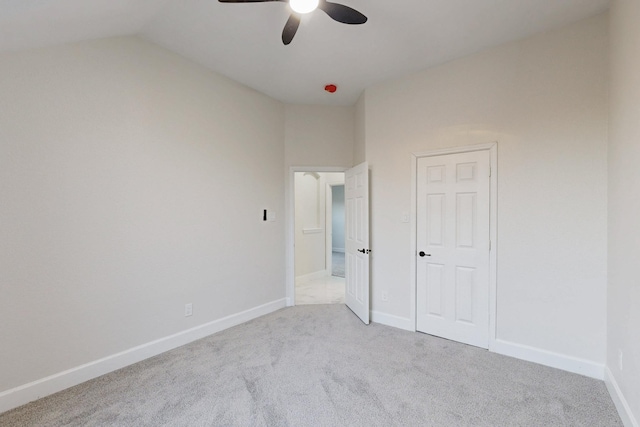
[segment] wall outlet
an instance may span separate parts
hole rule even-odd
[[[187,303],[189,304],[185,304],[185,317],[187,317],[192,316],[193,312],[193,307],[192,303]]]
[[[387,300],[388,302],[389,296],[387,291],[386,291],[382,291],[381,294],[381,300],[386,302]]]
[[[623,371],[623,353],[621,349],[619,349],[618,366],[620,371]]]

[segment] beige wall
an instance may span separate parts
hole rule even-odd
[[[602,15],[559,30],[506,45],[368,89],[364,98],[366,117],[366,156],[371,168],[372,303],[374,311],[409,321],[414,282],[409,273],[412,260],[410,226],[402,222],[402,213],[411,211],[411,153],[497,141],[499,169],[498,196],[498,254],[497,337],[501,340],[602,366],[605,360],[606,334],[606,208],[607,186],[607,17]],[[388,302],[380,301],[383,290],[389,294]]]
[[[284,207],[284,105],[137,38],[116,38],[47,49],[0,55],[0,312],[0,392],[235,313],[284,298],[284,225],[281,214],[276,222],[263,223],[261,210],[266,207],[282,214]],[[193,303],[193,317],[184,318],[184,303]]]
[[[285,105],[285,163],[287,167],[296,166],[347,167],[353,166],[355,123],[355,107],[327,106]]]
[[[633,414],[637,426],[640,421],[640,278],[637,268],[640,257],[640,52],[640,3],[636,0],[615,0],[612,5],[610,26],[611,30],[611,69],[609,171],[609,218],[608,335],[608,346],[607,365],[628,405],[627,410]],[[620,351],[623,356],[623,370],[619,366]]]

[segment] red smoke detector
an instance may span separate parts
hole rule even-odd
[[[325,86],[325,91],[329,92],[330,93],[335,93],[337,90],[337,86],[334,84],[329,84]]]

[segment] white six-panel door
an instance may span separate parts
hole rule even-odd
[[[416,309],[417,331],[488,349],[489,340],[490,190],[490,151],[477,151],[472,152],[419,158],[417,168],[417,241],[416,270],[417,278]]]
[[[346,213],[345,234],[345,271],[346,285],[345,300],[346,304],[365,324],[369,324],[370,319],[369,246],[369,208],[368,163],[363,163],[345,172],[345,209]]]

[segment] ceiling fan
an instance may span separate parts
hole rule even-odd
[[[271,2],[275,1],[289,3],[292,12],[283,30],[282,36],[282,40],[285,45],[290,44],[294,37],[300,24],[300,15],[309,13],[317,9],[321,9],[330,17],[336,21],[341,23],[353,25],[363,24],[367,21],[367,17],[356,10],[344,5],[330,2],[325,0],[217,0],[222,3],[243,3],[266,2]]]

